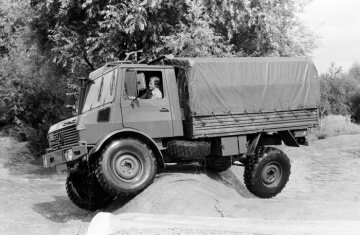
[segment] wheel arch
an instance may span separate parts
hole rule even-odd
[[[152,138],[147,135],[146,134],[135,129],[127,128],[119,130],[117,130],[109,133],[102,137],[95,145],[91,150],[88,156],[88,158],[92,158],[94,156],[105,146],[113,140],[122,138],[126,138],[130,137],[135,138],[147,144],[154,154],[156,159],[158,169],[164,169],[165,165],[164,166],[163,156],[160,150],[152,139]]]
[[[247,155],[250,156],[254,155],[256,150],[258,146],[263,145],[281,145],[281,141],[283,141],[286,146],[296,147],[300,147],[296,140],[293,134],[288,130],[284,131],[279,131],[274,135],[270,135],[265,132],[261,132],[259,133],[250,141],[249,146],[247,151]]]

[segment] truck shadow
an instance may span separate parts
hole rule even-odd
[[[84,222],[90,222],[92,218],[97,212],[89,212],[78,208],[69,200],[67,196],[53,196],[54,201],[45,202],[41,203],[34,204],[32,208],[35,212],[52,221],[58,223],[65,223],[72,220],[80,220]]]
[[[197,164],[176,164],[174,165],[170,165],[166,166],[166,170],[162,174],[173,173],[196,174],[205,174],[210,178],[214,180],[222,183],[236,190],[238,194],[245,198],[257,198],[253,194],[249,192],[244,183],[242,177],[240,178],[237,174],[233,173],[239,169],[236,167],[231,168],[223,172],[217,173],[206,169],[206,166]]]
[[[218,175],[222,179],[218,180],[220,181],[237,191],[238,194],[245,198],[258,198],[252,194],[247,188],[244,183],[243,179],[238,176],[238,175],[233,172],[236,171],[231,169],[224,172],[219,173]]]
[[[200,174],[208,172],[205,166],[195,163],[186,164],[182,164],[178,163],[180,164],[170,164],[166,165],[166,169],[161,173],[182,173],[187,174],[185,173],[192,174]]]
[[[114,200],[108,207],[103,210],[105,212],[110,212],[110,213],[115,211],[123,207],[124,206],[133,199],[137,195],[129,195],[125,196],[119,196],[116,198]]]

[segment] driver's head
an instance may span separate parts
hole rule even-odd
[[[159,88],[160,83],[160,79],[157,77],[154,76],[150,78],[149,86],[150,90],[152,90],[156,88]]]

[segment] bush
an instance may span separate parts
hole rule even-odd
[[[321,117],[324,117],[328,115],[337,115],[350,116],[352,121],[359,123],[360,121],[360,64],[356,63],[351,67],[348,73],[343,73],[341,67],[336,67],[334,63],[332,63],[329,69],[329,72],[321,75],[320,78],[320,91],[321,95],[320,112]]]
[[[309,139],[324,139],[327,137],[340,135],[345,134],[360,134],[360,125],[356,124],[352,122],[350,117],[348,116],[334,115],[330,115],[320,119],[320,124],[318,128],[314,129],[311,130]]]
[[[320,113],[322,117],[328,115],[342,115],[347,116],[352,114],[352,106],[351,98],[355,91],[357,85],[356,81],[347,77],[343,75],[337,75],[325,74],[320,77],[320,90],[321,96]]]
[[[68,86],[74,82],[74,78],[68,75],[67,70],[60,68],[47,58],[38,54],[37,51],[28,51],[25,56],[21,50],[17,55],[10,55],[1,59],[0,74],[0,82],[1,84],[0,97],[6,97],[6,102],[0,102],[0,124],[6,126],[4,131],[13,137],[21,141],[28,141],[29,150],[36,156],[42,155],[47,147],[47,132],[50,126],[59,121],[74,115],[74,107],[76,103],[76,98],[68,95],[68,93],[74,93],[74,89]]]
[[[355,90],[355,91],[350,98],[351,104],[351,117],[354,122],[359,123],[360,123],[360,87],[358,86]]]

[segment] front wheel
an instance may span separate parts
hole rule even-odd
[[[85,210],[92,211],[103,208],[110,204],[113,201],[114,197],[105,191],[99,184],[94,174],[89,174],[89,172],[84,169],[80,169],[73,172],[69,172],[67,176],[66,183],[66,191],[68,196],[73,203],[78,207]]]
[[[154,179],[157,169],[156,159],[151,149],[144,143],[136,139],[128,138],[111,141],[105,148],[104,148],[99,159],[96,171],[96,175],[102,187],[110,193],[116,195],[125,193],[126,194],[135,194],[146,188]]]
[[[285,153],[278,149],[271,147],[266,147],[260,146],[257,150],[256,154],[248,159],[246,166],[245,164],[244,179],[245,183],[249,191],[255,195],[262,198],[270,198],[275,196],[282,191],[288,181],[291,167],[290,162],[288,158]]]

